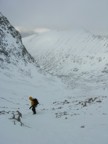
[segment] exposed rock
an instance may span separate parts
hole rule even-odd
[[[7,18],[0,13],[0,68],[6,68],[8,67],[9,69],[9,64],[12,64],[17,66],[20,63],[26,66],[29,63],[35,63],[35,61],[33,57],[29,54],[25,47],[22,43],[22,39],[20,34],[10,23]]]

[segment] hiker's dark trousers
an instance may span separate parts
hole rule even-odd
[[[36,114],[36,107],[34,105],[32,108],[33,114]]]

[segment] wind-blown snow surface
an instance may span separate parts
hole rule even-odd
[[[4,73],[0,73],[0,140],[0,144],[26,144],[34,143],[43,144],[99,144],[108,144],[108,92],[107,84],[108,86],[107,74],[107,53],[104,53],[104,50],[107,50],[107,45],[99,54],[99,49],[95,51],[97,51],[97,55],[94,55],[93,62],[90,58],[90,54],[89,51],[85,54],[80,50],[73,47],[73,51],[69,50],[69,47],[72,47],[72,44],[80,46],[76,40],[81,41],[81,37],[79,38],[77,34],[72,36],[72,32],[59,32],[53,32],[55,31],[37,35],[39,36],[34,35],[25,39],[24,43],[27,47],[29,51],[36,59],[41,68],[42,69],[57,76],[45,75],[40,74],[33,65],[29,65],[26,67],[32,71],[31,76],[23,75],[24,76],[19,75],[17,71],[10,71],[13,73],[8,75],[8,69],[5,70],[6,76]],[[32,116],[32,111],[28,109],[30,106],[28,98],[30,95],[37,98],[40,103],[37,108],[37,114]],[[103,41],[96,38],[95,44],[97,45],[96,41],[99,41],[100,45],[108,44],[106,36]],[[60,81],[56,76],[60,77],[73,89],[66,88],[68,87]],[[18,120],[19,111],[23,115]],[[102,58],[102,61],[98,62],[98,56]],[[84,54],[85,64],[84,62],[82,57]],[[81,36],[86,38],[86,34]],[[91,68],[92,63],[96,62]],[[88,41],[89,45],[94,45],[92,44]],[[80,61],[79,56],[81,56],[81,64]],[[70,36],[73,39],[69,40]],[[105,64],[106,65],[106,69],[104,69]],[[74,82],[76,79],[77,83]],[[89,56],[86,58],[87,54]],[[88,68],[86,66],[89,64]],[[100,79],[100,74],[102,75]],[[73,60],[73,56],[75,56]],[[103,58],[105,55],[105,59]]]
[[[104,90],[103,89],[93,90],[92,91],[88,89],[87,91],[81,89],[71,90],[67,89],[57,78],[49,76],[50,75],[43,76],[34,70],[36,77],[31,79],[29,78],[19,78],[21,77],[12,78],[4,77],[4,75],[0,75],[0,93],[1,91],[0,100],[0,143],[3,144],[9,143],[8,144],[16,143],[14,144],[24,144],[24,143],[28,144],[32,143],[47,144],[66,144],[64,143],[72,144],[70,143],[79,144],[97,144],[95,143],[102,144],[106,144],[108,141],[108,99],[108,89]],[[29,95],[37,97],[40,103],[37,108],[37,115],[32,115],[32,111],[28,109],[30,105],[28,99]],[[22,113],[22,117],[20,123],[12,116],[18,117],[17,112],[18,111]]]

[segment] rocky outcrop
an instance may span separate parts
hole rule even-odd
[[[12,64],[17,66],[20,63],[24,65],[27,65],[27,63],[35,63],[35,61],[33,57],[29,54],[25,47],[22,43],[21,35],[20,34],[10,23],[6,17],[1,14],[3,13],[0,13],[0,68],[4,69],[5,67],[9,67],[9,64]]]

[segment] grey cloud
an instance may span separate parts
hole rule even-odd
[[[9,19],[15,26],[19,26],[31,28],[40,27],[64,27],[79,26],[83,26],[104,28],[108,29],[108,12],[107,14],[108,6],[108,0],[8,0],[10,1],[4,0],[0,0],[0,8],[2,13],[9,18]]]

